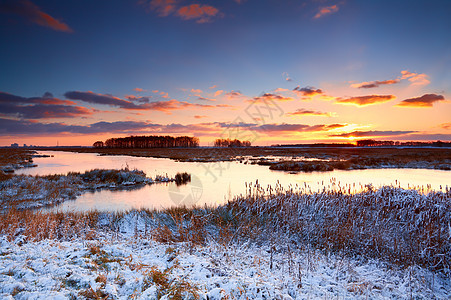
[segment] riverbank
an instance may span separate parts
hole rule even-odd
[[[171,178],[167,176],[156,176],[152,178],[147,177],[145,173],[141,171],[126,168],[118,170],[102,170],[98,169],[87,171],[82,173],[74,172],[70,172],[64,175],[60,174],[40,176],[13,175],[5,176],[0,182],[0,211],[5,211],[12,208],[17,209],[31,209],[54,205],[69,200],[73,200],[78,196],[85,192],[108,189],[109,190],[119,190],[137,188],[147,185],[157,183],[162,183],[175,181],[181,183],[181,176],[189,177],[189,173],[177,174],[175,178]]]
[[[0,180],[2,180],[11,177],[10,175],[16,170],[22,168],[34,167],[36,166],[33,162],[33,157],[39,156],[36,151],[32,150],[11,148],[0,148]]]
[[[161,211],[140,210],[121,213],[49,213],[9,210],[0,221],[0,295],[5,298],[13,295],[19,298],[47,295],[93,299],[97,297],[126,298],[133,294],[136,298],[169,297],[212,299],[235,298],[239,299],[254,298],[288,299],[293,298],[358,298],[383,299],[390,298],[443,299],[451,297],[450,270],[450,240],[451,190],[423,194],[414,190],[386,187],[375,190],[370,187],[361,193],[351,195],[343,191],[326,191],[310,194],[283,190],[279,187],[267,191],[257,185],[250,187],[248,194],[217,208],[174,208]]]

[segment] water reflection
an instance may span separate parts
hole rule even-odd
[[[274,185],[278,182],[285,188],[298,187],[313,191],[340,186],[355,191],[370,183],[375,187],[392,184],[403,187],[424,186],[430,185],[431,189],[438,190],[450,184],[451,172],[440,170],[410,169],[375,169],[361,170],[301,173],[292,174],[284,172],[269,170],[268,166],[245,164],[238,162],[205,163],[185,162],[178,162],[169,159],[120,156],[100,156],[90,153],[76,153],[52,151],[43,151],[39,154],[46,154],[54,156],[47,158],[35,158],[36,168],[17,170],[18,174],[44,175],[53,174],[64,174],[71,171],[80,172],[97,168],[110,169],[118,169],[126,167],[143,170],[150,177],[166,174],[173,178],[177,173],[188,172],[192,177],[188,184],[177,186],[174,182],[161,184],[148,185],[138,189],[115,191],[105,190],[85,193],[74,201],[65,202],[52,209],[67,211],[82,211],[91,210],[112,211],[142,208],[159,209],[177,205],[218,205],[232,199],[234,195],[245,194],[246,190],[245,183],[258,181],[261,186]]]

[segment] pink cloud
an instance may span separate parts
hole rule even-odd
[[[151,9],[157,11],[158,15],[164,17],[169,15],[176,10],[177,6],[177,1],[175,0],[152,0],[149,5]]]
[[[332,14],[338,12],[339,8],[338,5],[331,5],[333,6],[321,7],[317,13],[314,17],[314,19],[317,19],[323,17],[323,16]]]
[[[3,4],[0,4],[0,7],[4,12],[20,15],[26,18],[30,21],[41,26],[50,28],[56,31],[68,32],[69,33],[74,31],[67,25],[63,22],[56,19],[48,14],[44,12],[35,4],[28,0],[22,0],[18,1],[7,1]]]
[[[428,78],[428,75],[424,74],[413,73],[406,70],[402,70],[404,71],[401,71],[402,76],[401,79],[408,79],[412,84],[413,85],[428,85],[430,82]]]
[[[214,7],[209,5],[191,4],[192,5],[184,6],[182,7],[177,10],[177,15],[181,17],[182,19],[187,20],[195,19],[197,23],[203,23],[210,22],[212,17],[216,16],[219,12],[219,10],[218,9]]]

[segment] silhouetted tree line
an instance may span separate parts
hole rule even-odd
[[[361,140],[357,141],[356,145],[360,147],[367,147],[388,146],[422,146],[443,147],[451,147],[451,142],[444,142],[440,141],[432,142],[418,142],[410,141],[406,142],[392,141],[380,141],[368,139],[366,140]]]
[[[196,137],[180,136],[182,137],[162,136],[129,136],[131,137],[117,138],[112,138],[108,139],[104,142],[98,141],[93,144],[93,147],[98,148],[162,148],[183,147],[190,148],[199,146],[199,139]]]
[[[368,139],[366,140],[361,140],[357,141],[356,145],[359,147],[370,146],[394,146],[396,142],[392,141],[380,141]]]
[[[217,147],[249,147],[251,146],[251,142],[249,141],[242,141],[235,139],[234,140],[228,139],[216,139],[214,143],[214,146]]]

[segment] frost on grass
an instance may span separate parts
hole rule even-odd
[[[56,204],[70,199],[74,199],[85,191],[101,189],[123,189],[123,188],[140,186],[157,182],[166,182],[176,180],[165,176],[157,176],[153,179],[147,177],[143,171],[126,169],[114,170],[97,169],[88,171],[83,173],[71,172],[65,175],[59,174],[55,175],[37,176],[16,175],[4,178],[0,182],[0,211],[12,208],[20,209],[41,207]]]
[[[204,246],[192,247],[185,243],[167,244],[156,242],[144,237],[116,237],[105,235],[93,241],[73,240],[69,241],[47,240],[26,243],[21,245],[3,239],[1,243],[0,276],[0,298],[8,299],[11,295],[18,299],[40,298],[48,296],[77,299],[131,299],[308,299],[341,298],[398,299],[411,297],[417,299],[447,298],[450,294],[449,281],[440,274],[436,274],[419,267],[395,269],[375,261],[364,262],[336,255],[326,255],[319,251],[311,249],[289,248],[285,245],[279,245],[271,250],[269,246],[239,245],[235,243],[225,246],[212,241]]]
[[[389,298],[444,299],[451,297],[450,269],[450,234],[451,190],[424,193],[393,187],[371,188],[356,194],[349,194],[342,190],[308,193],[304,191],[284,191],[280,187],[264,189],[254,184],[248,194],[217,208],[174,208],[161,211],[140,210],[123,213],[45,213],[11,210],[2,216],[0,223],[0,297],[32,298],[47,295],[77,298],[150,299],[163,297],[175,299],[228,299],[354,298],[385,299]]]

